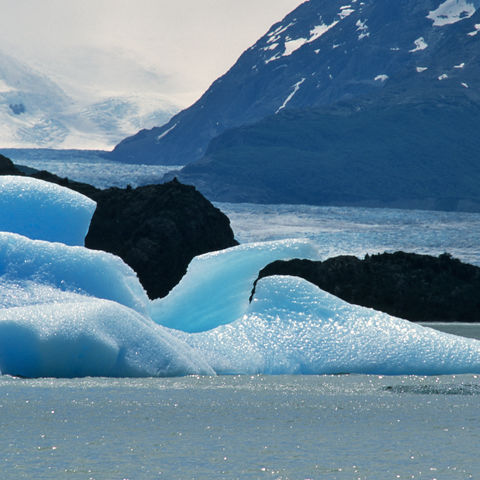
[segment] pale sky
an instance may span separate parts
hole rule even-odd
[[[135,94],[144,89],[161,89],[165,95],[174,97],[185,106],[195,100],[212,82],[232,65],[241,53],[265,33],[272,24],[280,20],[303,0],[0,0],[0,50],[52,77],[68,94],[84,96],[87,90],[91,96],[130,91]]]

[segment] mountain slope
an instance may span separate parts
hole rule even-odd
[[[267,118],[256,124],[227,131],[212,141],[204,158],[186,166],[176,175],[182,182],[196,185],[209,199],[218,201],[274,203],[298,203],[322,205],[340,205],[480,211],[480,137],[477,132],[480,121],[479,105],[459,96],[453,102],[423,101],[416,103],[385,106],[367,105],[358,110],[348,108],[348,104],[340,108],[285,111]]]
[[[119,161],[166,164],[187,164],[202,157],[212,139],[228,129],[252,123],[283,110],[327,106],[341,102],[377,101],[376,96],[385,104],[404,103],[413,98],[419,99],[434,89],[442,96],[461,95],[473,101],[480,101],[480,66],[478,45],[480,28],[479,0],[379,0],[353,1],[348,5],[338,0],[311,0],[304,3],[273,27],[254,45],[244,53],[230,71],[216,81],[194,105],[175,116],[165,126],[142,131],[120,143],[111,154],[112,158]]]
[[[65,148],[73,146],[77,148],[106,148],[113,145],[126,135],[145,125],[149,125],[168,120],[178,109],[164,100],[157,98],[141,98],[137,96],[120,96],[108,97],[96,102],[80,101],[69,96],[54,82],[46,76],[0,51],[0,120],[2,127],[0,131],[0,146],[7,148],[48,147]]]

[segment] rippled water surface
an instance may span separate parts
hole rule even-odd
[[[3,479],[38,478],[109,479],[233,479],[237,478],[280,479],[465,479],[480,477],[478,450],[480,439],[480,377],[473,375],[438,377],[387,377],[346,375],[342,376],[279,376],[190,377],[175,379],[114,380],[110,379],[56,380],[25,380],[0,377],[0,472]]]

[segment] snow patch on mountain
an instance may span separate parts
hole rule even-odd
[[[283,103],[277,110],[275,113],[278,114],[281,110],[285,108],[290,101],[298,91],[306,79],[304,78],[303,78],[293,86],[293,90],[288,96]]]
[[[475,5],[471,1],[465,0],[447,0],[440,4],[438,8],[429,12],[428,16],[426,17],[433,21],[433,26],[442,27],[446,25],[452,24],[471,17],[475,13],[476,9]]]
[[[300,48],[305,44],[313,42],[319,38],[339,23],[339,21],[337,20],[328,25],[323,23],[314,27],[310,32],[309,38],[299,38],[292,40],[287,37],[285,44],[285,50],[282,56],[288,56]]]
[[[479,33],[480,29],[480,24],[475,24],[474,26],[475,30],[471,32],[467,33],[467,35],[471,36],[475,36]]]
[[[408,51],[411,53],[413,53],[418,51],[425,50],[428,46],[429,45],[425,42],[424,37],[420,37],[414,41],[415,47],[415,48]]]
[[[358,37],[359,41],[370,36],[370,33],[368,27],[366,23],[366,20],[362,21],[361,20],[357,20],[356,24],[357,28],[357,32],[359,32]]]
[[[175,128],[178,124],[179,123],[175,123],[174,125],[166,130],[161,134],[157,137],[157,141],[159,141],[163,138],[167,136],[171,131],[175,129]]]
[[[340,11],[338,15],[341,19],[343,19],[352,14],[355,10],[351,8],[351,5],[345,5],[347,6],[342,6],[340,7]]]

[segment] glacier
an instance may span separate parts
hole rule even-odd
[[[259,280],[251,303],[249,299],[258,271],[271,261],[295,257],[318,258],[319,250],[312,242],[302,239],[251,243],[199,256],[192,261],[185,276],[166,298],[150,301],[134,271],[119,258],[109,253],[85,249],[82,244],[95,204],[79,194],[41,181],[2,177],[0,188],[0,374],[27,377],[69,377],[100,376],[123,377],[234,374],[423,374],[480,373],[480,341],[439,332],[380,312],[349,304],[323,291],[303,279],[277,276]]]

